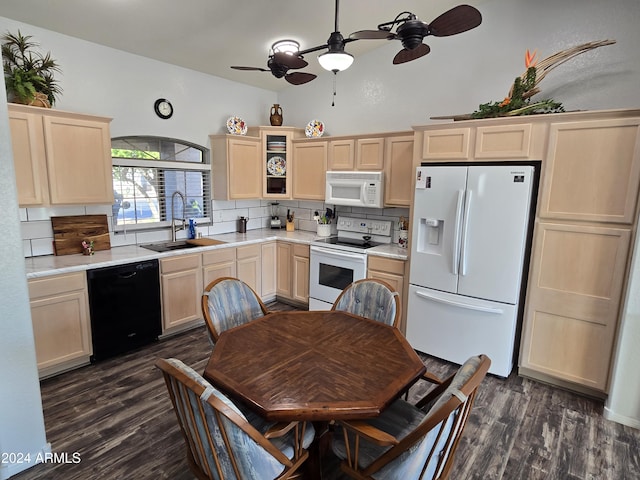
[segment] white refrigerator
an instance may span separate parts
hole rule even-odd
[[[487,354],[492,362],[489,372],[506,378],[512,370],[519,311],[519,306],[535,169],[533,165],[515,165],[500,165],[422,166],[417,168],[413,211],[409,293],[406,336],[414,349],[461,365],[472,355]]]

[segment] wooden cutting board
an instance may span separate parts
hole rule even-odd
[[[102,215],[84,215],[51,217],[54,237],[54,249],[55,255],[65,255],[83,253],[82,240],[94,241],[94,251],[111,249],[107,215]]]

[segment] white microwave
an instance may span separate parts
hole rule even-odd
[[[349,171],[326,171],[326,188],[325,203],[344,206],[353,206],[379,208],[383,207],[383,172]]]

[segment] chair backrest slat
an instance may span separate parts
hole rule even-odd
[[[387,283],[381,280],[368,278],[356,281],[347,286],[340,294],[332,306],[332,310],[348,311],[347,312],[397,327],[399,322],[400,314],[400,307],[399,294]]]
[[[220,277],[207,285],[204,290],[201,301],[203,314],[211,340],[214,344],[222,331],[245,323],[265,315],[268,311],[260,298],[252,288],[244,282],[236,278],[230,277]]]
[[[188,458],[190,467],[197,477],[215,480],[253,478],[277,478],[286,471],[294,472],[308,456],[308,452],[300,445],[303,437],[295,437],[289,433],[287,438],[282,445],[292,452],[292,457],[288,456],[251,424],[233,402],[216,389],[197,373],[176,359],[160,359],[155,364],[162,370],[174,410],[188,450]],[[310,442],[314,432],[312,428],[304,438],[306,447]],[[301,432],[305,436],[305,428],[296,426],[295,432]]]
[[[486,375],[490,364],[490,359],[484,355],[469,358],[456,374],[442,383],[447,386],[433,404],[419,425],[396,444],[387,450],[362,470],[360,478],[370,478],[377,472],[408,461],[417,461],[411,456],[420,451],[421,446],[431,446],[430,450],[423,452],[420,478],[439,479],[447,478],[453,462],[453,457],[470,414],[476,395],[478,387]],[[431,462],[438,460],[435,465]],[[347,447],[349,442],[345,440]]]

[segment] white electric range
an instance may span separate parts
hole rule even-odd
[[[387,220],[347,217],[339,217],[337,221],[338,235],[312,241],[310,249],[310,290],[309,310],[327,310],[331,308],[334,302],[345,287],[354,281],[366,278],[367,266],[367,250],[378,245],[390,244],[392,236],[392,222]]]

